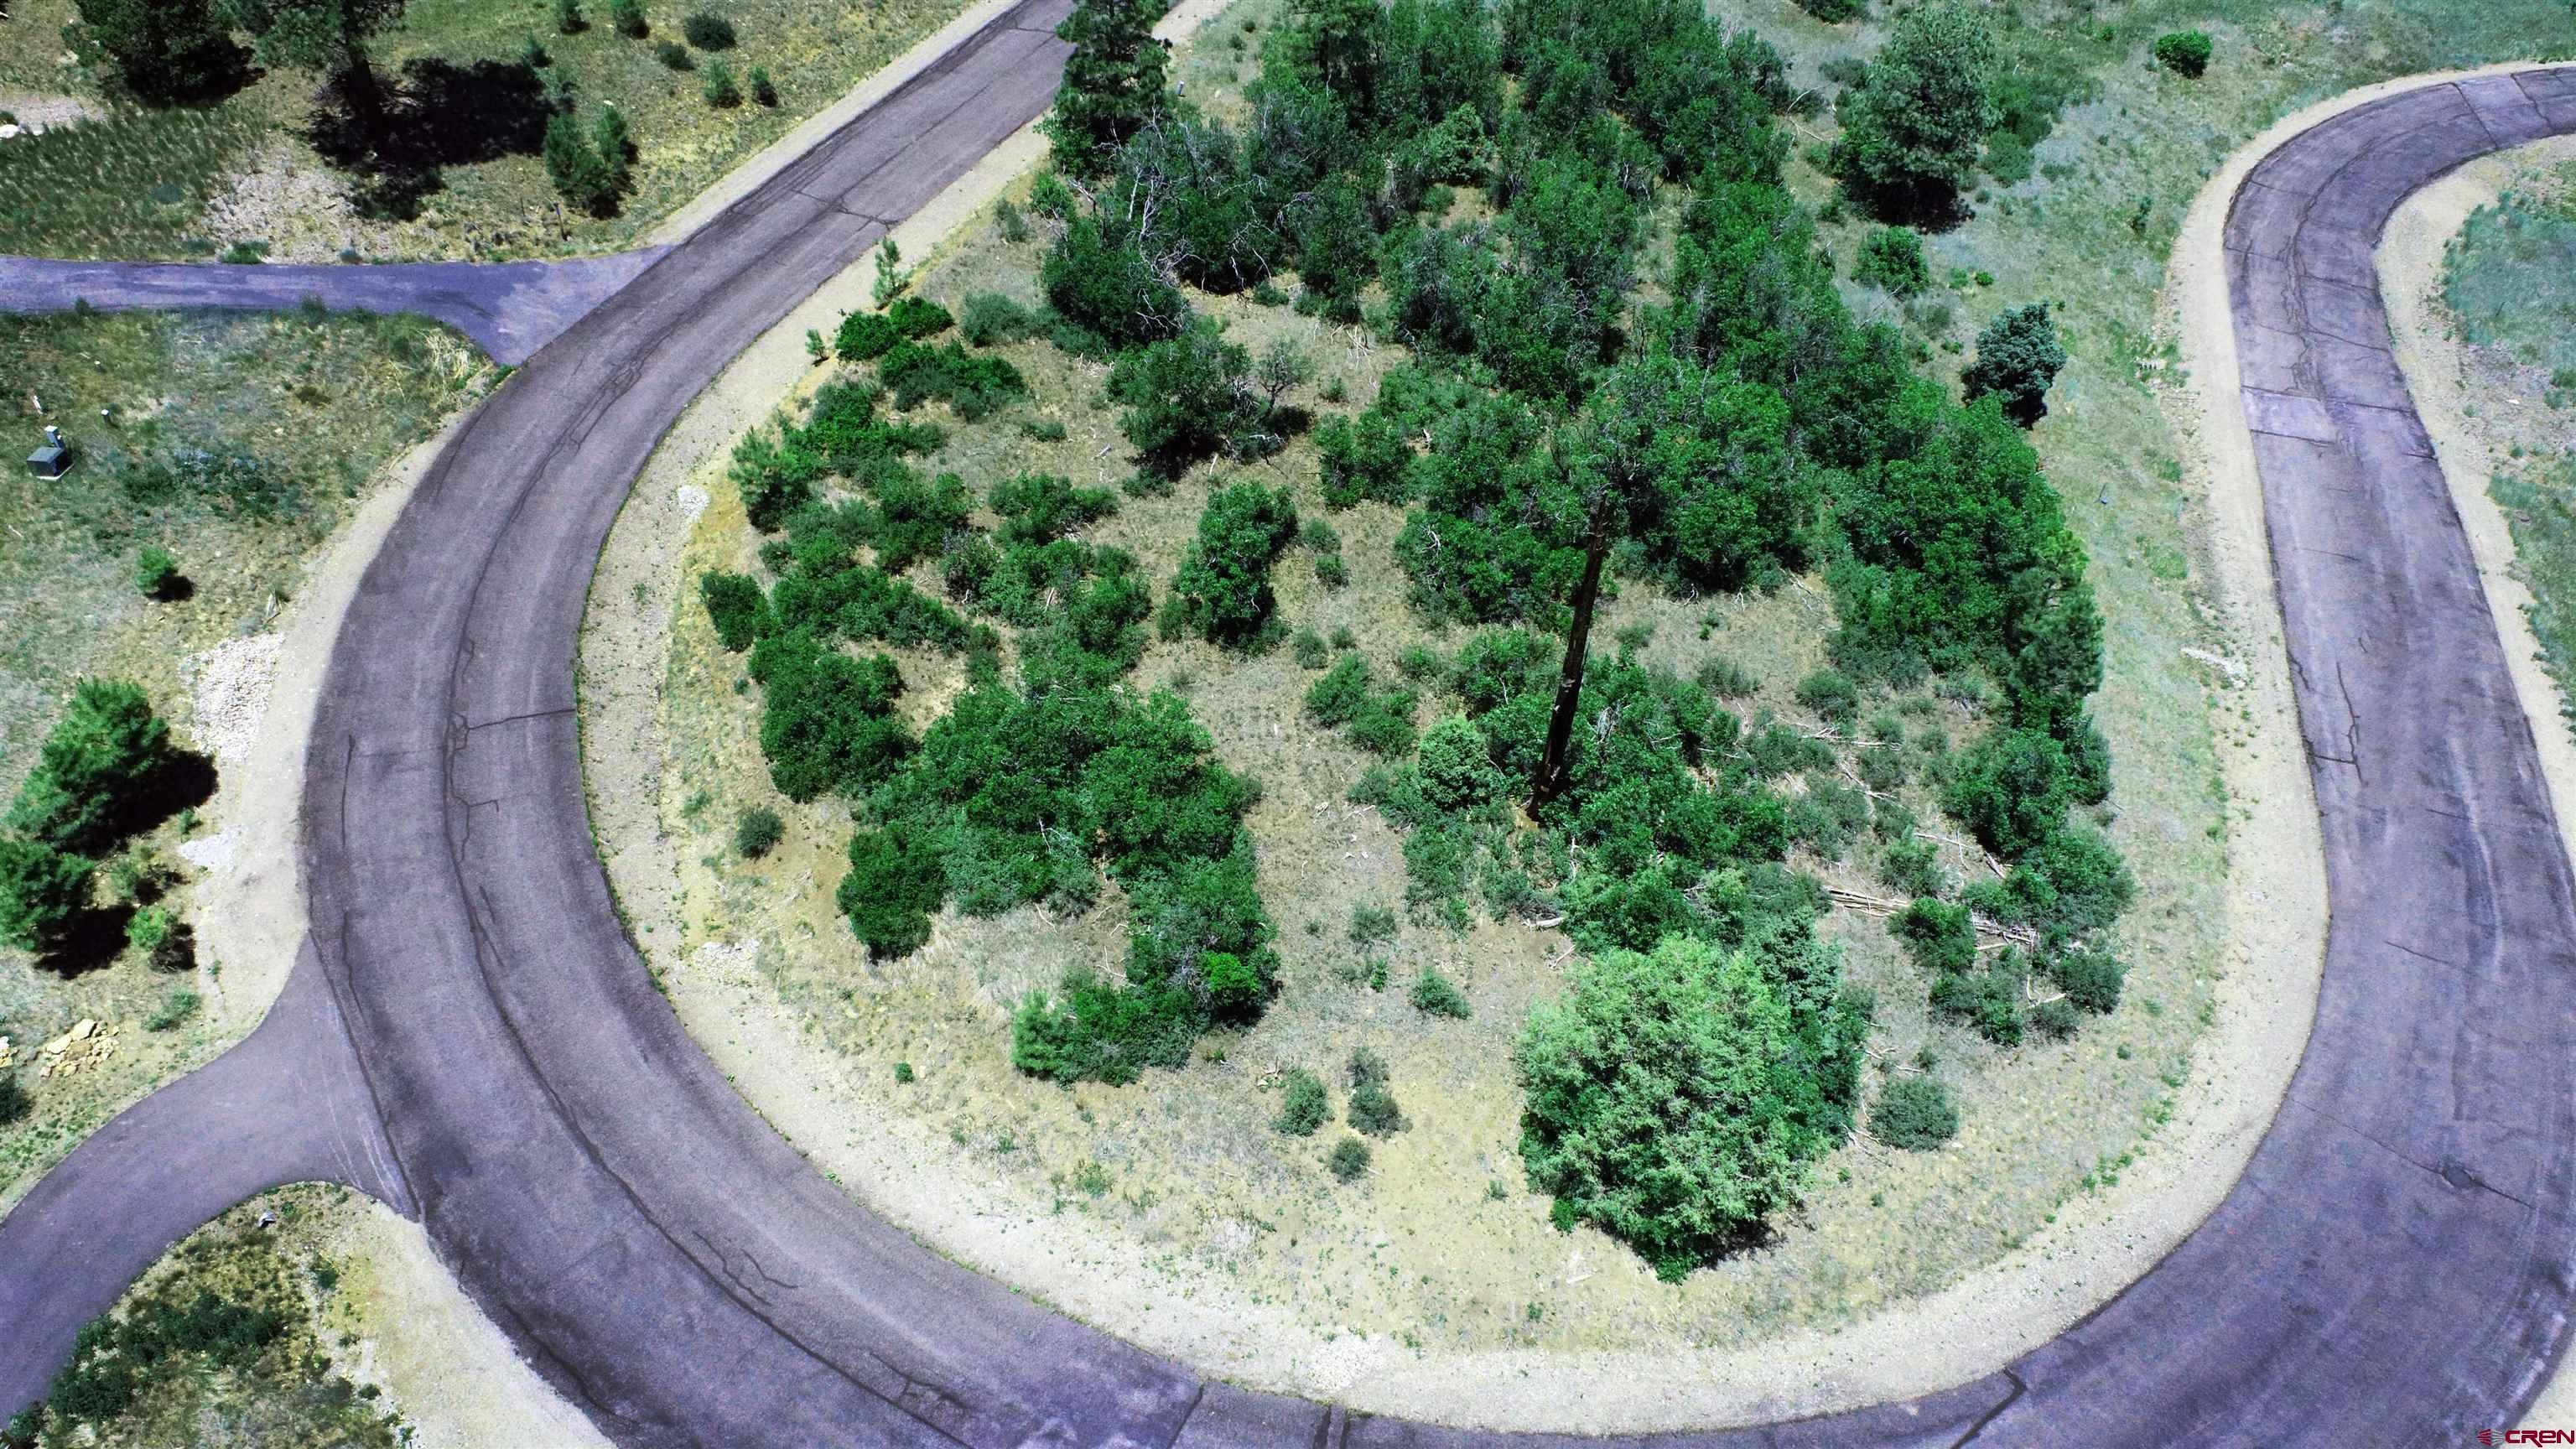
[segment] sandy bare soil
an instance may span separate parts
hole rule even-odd
[[[355,1194],[328,1225],[328,1255],[343,1268],[339,1298],[348,1316],[340,1327],[358,1341],[345,1352],[353,1377],[379,1385],[416,1431],[409,1442],[416,1449],[606,1449],[609,1443],[582,1412],[554,1391],[516,1353],[499,1328],[467,1297],[437,1258],[423,1228],[380,1204]]]
[[[2491,612],[2497,620],[2518,697],[2532,725],[2543,771],[2571,854],[2576,848],[2569,812],[2576,804],[2576,738],[2558,724],[2567,699],[2547,673],[2526,613],[2531,593],[2511,572],[2515,552],[2507,523],[2485,483],[2508,459],[2513,429],[2480,401],[2529,408],[2534,400],[2496,397],[2473,372],[2472,348],[2458,342],[2441,294],[2445,250],[2473,212],[2536,171],[2576,159],[2576,137],[2560,137],[2482,158],[2419,192],[2391,219],[2376,259],[2399,362],[2429,434],[2474,551]],[[2562,1363],[2525,1416],[2528,1427],[2576,1427],[2576,1376]]]

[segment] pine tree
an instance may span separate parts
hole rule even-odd
[[[1110,153],[1164,108],[1165,52],[1150,31],[1163,9],[1152,0],[1083,0],[1056,32],[1076,49],[1066,65],[1053,110],[1045,124],[1059,167],[1076,176],[1095,177],[1105,173]]]
[[[622,113],[612,105],[604,106],[594,126],[593,142],[606,169],[612,192],[622,194],[631,186],[632,164],[636,150],[629,127]]]
[[[1973,176],[1987,135],[1999,124],[2000,112],[1992,91],[1994,77],[2001,73],[2000,55],[1982,20],[1950,0],[1905,14],[1869,70],[1867,84],[1844,106],[1845,135],[1835,148],[1840,173],[1883,209],[1903,213],[1926,212],[1946,207]]]
[[[585,138],[572,114],[560,111],[549,118],[542,144],[542,155],[550,180],[566,202],[592,215],[605,215],[613,210],[618,191],[617,178],[609,163]]]

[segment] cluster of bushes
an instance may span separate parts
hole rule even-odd
[[[257,1441],[269,1444],[332,1444],[354,1449],[392,1449],[403,1441],[401,1416],[388,1412],[375,1386],[352,1384],[323,1352],[302,1298],[304,1281],[327,1296],[340,1282],[338,1267],[320,1257],[292,1267],[271,1243],[215,1229],[178,1247],[182,1270],[137,1287],[129,1304],[84,1325],[42,1398],[7,1420],[0,1443],[19,1449],[80,1443],[183,1442],[203,1437],[188,1424],[257,1422]]]
[[[1406,1130],[1410,1125],[1392,1092],[1390,1067],[1376,1051],[1365,1047],[1354,1050],[1346,1066],[1347,1103],[1344,1116],[1354,1132],[1381,1138]],[[1281,1109],[1272,1126],[1283,1135],[1310,1137],[1333,1120],[1333,1107],[1327,1085],[1313,1073],[1302,1067],[1289,1069],[1281,1078]]]
[[[84,680],[39,751],[38,759],[11,804],[0,839],[0,943],[42,955],[64,952],[91,919],[94,880],[100,861],[129,836],[150,828],[173,809],[188,784],[181,778],[194,758],[179,751],[139,686],[121,681]],[[157,969],[180,970],[194,963],[188,927],[148,901],[127,920],[129,941]],[[156,884],[141,872],[119,871],[138,900],[152,895]]]
[[[943,905],[984,916],[1027,904],[1076,913],[1098,901],[1104,872],[1126,894],[1131,920],[1123,981],[1080,966],[1053,995],[1031,997],[1013,1017],[1013,1061],[1055,1080],[1133,1081],[1147,1066],[1179,1067],[1208,1026],[1257,1017],[1275,990],[1278,962],[1242,822],[1258,786],[1224,767],[1178,695],[1130,691],[1124,678],[1141,655],[1151,596],[1132,557],[1072,536],[1118,508],[1114,496],[1052,475],[1024,474],[995,483],[987,500],[1002,524],[990,535],[974,526],[975,499],[955,474],[924,479],[904,458],[939,446],[938,432],[879,419],[877,387],[836,382],[820,391],[806,419],[747,441],[733,471],[755,525],[784,532],[760,550],[777,582],[711,573],[700,587],[720,640],[751,651],[749,674],[763,686],[761,736],[776,785],[791,798],[848,797],[861,817],[837,899],[857,938],[880,957],[919,950]],[[1220,492],[1175,595],[1175,623],[1229,638],[1247,606],[1266,603],[1267,562],[1297,531],[1284,495],[1252,488]],[[844,358],[874,357],[899,406],[925,370],[947,377],[994,360],[922,343],[951,324],[945,309],[903,298],[882,313],[850,318],[837,342]],[[891,712],[903,682],[890,658],[845,655],[837,643],[868,638],[966,654],[966,691],[915,741]],[[998,634],[959,610],[982,612],[1019,630],[1016,682],[1005,678]],[[934,564],[947,600],[917,590],[902,573]],[[972,305],[978,329],[1014,329],[1024,322]],[[777,843],[766,829],[740,847],[750,857]],[[840,477],[858,497],[826,497],[825,477]]]
[[[1786,143],[1770,114],[1789,100],[1778,55],[1682,6],[1537,0],[1495,10],[1464,0],[1311,8],[1269,41],[1239,132],[1178,102],[1127,7],[1087,3],[1064,31],[1078,48],[1055,119],[1059,168],[1084,185],[1043,188],[1036,209],[1064,221],[1040,280],[1077,341],[1121,351],[1111,385],[1148,465],[1275,447],[1254,419],[1249,359],[1193,316],[1184,286],[1233,292],[1294,269],[1303,307],[1354,320],[1369,283],[1384,287],[1374,326],[1413,350],[1368,410],[1318,431],[1322,494],[1332,508],[1372,499],[1410,510],[1397,550],[1419,612],[1438,620],[1562,629],[1589,555],[1606,552],[1615,573],[1679,592],[1735,589],[1820,567],[1839,605],[1834,668],[1810,681],[1808,705],[1851,731],[1865,691],[1938,673],[1992,679],[2004,700],[1998,729],[1945,774],[1945,804],[2014,868],[1957,910],[2032,929],[2024,972],[2108,959],[2088,943],[2127,900],[2118,857],[2069,814],[2107,789],[2106,753],[2083,708],[2100,677],[2100,633],[2080,550],[2023,436],[2063,355],[2041,308],[2008,315],[1982,339],[1964,403],[1910,369],[1897,331],[1848,314],[1807,214],[1778,183]],[[1477,634],[1437,681],[1454,710],[1416,737],[1414,691],[1381,689],[1354,653],[1310,686],[1308,713],[1388,756],[1355,792],[1401,824],[1415,913],[1463,925],[1475,908],[1556,916],[1595,960],[1523,1040],[1528,1165],[1566,1219],[1598,1222],[1676,1273],[1753,1234],[1851,1125],[1867,1004],[1840,988],[1838,956],[1814,937],[1823,892],[1780,864],[1794,842],[1835,857],[1872,828],[1906,877],[1939,883],[1903,812],[1833,778],[1835,750],[1764,719],[1747,728],[1702,685],[1621,656],[1589,665],[1574,715],[1587,723],[1562,791],[1535,805],[1536,832],[1514,829],[1509,805],[1538,771],[1556,693],[1557,640],[1513,629]],[[1847,103],[1837,167],[1853,190],[1916,210],[1967,185],[1991,136],[2036,142],[2055,108],[2037,85],[2014,90],[1981,23],[1954,4],[1911,10]],[[1632,301],[1654,191],[1686,187],[1662,304]],[[1891,227],[1865,246],[1861,277],[1902,297],[1930,286],[1919,236]],[[1235,528],[1237,566],[1210,572],[1247,621],[1286,527]],[[1934,981],[1973,1012],[1982,974],[1961,968]],[[1892,740],[1864,777],[1882,794],[1903,780]],[[1477,220],[1441,221],[1455,186],[1483,189]],[[1670,1131],[1670,1103],[1697,1102],[1692,1131]],[[1785,800],[1766,779],[1809,775]]]
[[[246,1305],[202,1290],[191,1299],[160,1298],[122,1320],[104,1317],[85,1324],[76,1337],[72,1359],[55,1377],[44,1404],[46,1418],[74,1423],[99,1423],[116,1418],[132,1406],[139,1392],[165,1361],[184,1355],[200,1358],[210,1369],[246,1368],[287,1332],[287,1318],[275,1309]]]
[[[833,354],[844,362],[876,361],[902,342],[927,340],[949,329],[956,319],[946,309],[919,297],[901,296],[882,312],[846,313],[837,330]]]
[[[614,105],[603,105],[587,129],[580,123],[576,108],[568,101],[548,115],[540,152],[551,183],[567,203],[594,217],[613,216],[633,186],[632,165],[637,152],[628,123]]]

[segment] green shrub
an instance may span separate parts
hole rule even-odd
[[[1176,478],[1196,462],[1221,453],[1237,462],[1267,456],[1283,444],[1277,408],[1256,386],[1249,350],[1226,339],[1218,322],[1197,317],[1177,334],[1122,353],[1112,367],[1107,389],[1110,399],[1125,406],[1120,418],[1120,431],[1137,450],[1141,467]]]
[[[1864,242],[1853,272],[1856,281],[1881,288],[1899,299],[1912,298],[1928,289],[1932,280],[1919,235],[1912,228],[1891,226],[1875,230]]]
[[[738,40],[732,23],[724,17],[706,12],[694,12],[683,18],[682,33],[688,44],[701,50],[718,51],[733,48]]]
[[[748,576],[709,570],[700,576],[701,597],[723,648],[736,653],[749,648],[775,625],[768,598],[756,581]]]
[[[1818,20],[1830,24],[1836,24],[1862,17],[1867,13],[1866,0],[1797,0],[1801,7]]]
[[[1839,107],[1845,130],[1831,157],[1834,168],[1873,202],[1888,210],[1934,211],[1971,179],[1985,139],[2002,117],[1992,89],[2004,66],[1983,17],[1953,2],[1917,7],[1902,14],[1869,66],[1866,85],[1846,97]]]
[[[1113,986],[1079,965],[1068,972],[1055,1003],[1034,992],[1014,1015],[1012,1061],[1018,1069],[1063,1083],[1094,1080],[1117,1086],[1135,1082],[1147,1066],[1174,1069],[1187,1065],[1191,1045],[1207,1022],[1187,990],[1175,984]]]
[[[942,906],[946,890],[945,864],[935,842],[907,824],[898,821],[880,830],[862,830],[854,835],[848,848],[849,869],[837,889],[836,902],[859,940],[880,960],[906,957],[928,941],[932,914]]]
[[[2069,1004],[2083,1012],[2106,1015],[2118,1007],[2126,968],[2109,949],[2091,946],[2070,946],[2055,953],[2046,963],[2046,972],[2065,994]]]
[[[1424,806],[1444,816],[1470,818],[1487,815],[1509,788],[1508,778],[1493,765],[1490,743],[1481,727],[1463,716],[1450,716],[1435,724],[1422,740],[1417,759],[1417,783]]]
[[[1870,805],[1864,792],[1839,782],[1810,777],[1806,791],[1789,802],[1785,813],[1790,838],[1806,846],[1823,860],[1839,861],[1854,837],[1868,824]]]
[[[1348,734],[1353,743],[1365,750],[1384,758],[1398,758],[1411,753],[1416,745],[1417,733],[1413,717],[1418,698],[1409,690],[1368,695],[1349,724]]]
[[[1937,850],[1932,842],[1908,834],[1888,844],[1882,853],[1878,875],[1883,883],[1909,897],[1936,897],[1946,890],[1949,883],[1937,864]]]
[[[889,714],[903,684],[892,660],[883,654],[856,660],[818,643],[809,632],[799,630],[767,636],[754,648],[749,673],[764,686],[760,738],[777,788],[800,803],[830,792],[856,798],[911,753],[912,740]]]
[[[1166,638],[1194,635],[1236,647],[1254,642],[1269,617],[1273,601],[1268,577],[1272,563],[1296,535],[1298,516],[1287,489],[1269,490],[1245,481],[1214,490],[1200,519],[1197,535],[1174,578],[1159,623]]]
[[[1389,1074],[1383,1059],[1371,1049],[1361,1048],[1354,1052],[1347,1067],[1351,1091],[1345,1116],[1353,1129],[1366,1135],[1384,1137],[1403,1130],[1409,1125],[1389,1088]]]
[[[878,361],[878,376],[891,393],[896,408],[908,410],[929,399],[945,402],[962,420],[977,421],[1027,392],[1023,375],[1008,360],[992,355],[971,353],[954,341],[934,349],[907,338],[887,350]],[[931,308],[946,326],[945,309]]]
[[[1304,698],[1304,708],[1308,717],[1318,725],[1334,728],[1349,724],[1367,701],[1371,681],[1370,670],[1365,657],[1350,653],[1335,662],[1332,668],[1310,685]]]
[[[1371,1163],[1372,1154],[1366,1143],[1356,1137],[1341,1139],[1327,1155],[1326,1165],[1336,1180],[1346,1184],[1355,1181],[1367,1172]]]
[[[1961,374],[1965,398],[1972,402],[1991,394],[1998,399],[2005,416],[2027,429],[2047,413],[2045,394],[2068,359],[2044,301],[2002,313],[1978,334],[1976,356]]]
[[[1383,411],[1373,407],[1355,419],[1337,416],[1325,419],[1315,432],[1321,492],[1327,508],[1345,509],[1365,500],[1401,504],[1410,499],[1412,478],[1407,466],[1415,457],[1397,424]]]
[[[641,0],[608,0],[608,14],[611,27],[619,33],[632,38],[641,38],[649,33],[649,25]]]
[[[1331,657],[1325,639],[1310,628],[1299,631],[1291,641],[1292,656],[1301,669],[1312,671],[1324,669]]]
[[[910,1084],[917,1080],[917,1074],[912,1064],[907,1061],[897,1061],[893,1067],[894,1080],[899,1084]]]
[[[2029,1027],[2044,1040],[2061,1041],[2073,1036],[2081,1024],[2076,1009],[2065,1000],[2051,999],[2032,1006],[2028,1016]]]
[[[32,1096],[15,1074],[0,1070],[0,1126],[13,1124],[31,1115],[34,1105]],[[13,1432],[18,1421],[12,1419]],[[26,1442],[32,1442],[32,1436],[27,1436]]]
[[[745,809],[738,817],[733,837],[735,851],[746,859],[758,859],[767,855],[783,839],[784,821],[775,810],[764,806]]]
[[[663,40],[655,43],[653,50],[655,58],[668,69],[675,71],[687,71],[695,69],[695,60],[687,47],[675,41]]]
[[[1732,661],[1722,657],[1711,657],[1702,663],[1694,677],[1696,682],[1712,696],[1721,699],[1738,699],[1752,695],[1758,685],[1750,673]]]
[[[2212,57],[2213,45],[2211,37],[2205,32],[2192,30],[2166,33],[2153,42],[2152,53],[2157,64],[2180,75],[2196,78],[2204,73]]]
[[[174,934],[183,928],[172,911],[163,906],[143,906],[126,919],[125,934],[128,947],[146,958],[151,958],[165,948]]]
[[[882,313],[853,313],[845,314],[836,334],[833,355],[844,361],[869,361],[878,358],[904,338],[894,321]]]
[[[1096,217],[1076,215],[1041,265],[1041,283],[1049,303],[1069,322],[1116,347],[1135,347],[1178,335],[1190,317],[1190,306],[1177,287],[1148,260],[1131,234],[1106,230]],[[1039,192],[1032,192],[1032,208],[1048,213],[1049,203]],[[1041,177],[1041,188],[1054,177]]]
[[[2041,731],[1999,728],[1982,739],[1963,757],[1942,797],[1943,808],[1969,828],[1986,847],[2007,858],[2020,856],[2059,831],[2075,784],[2063,745]]]
[[[728,62],[720,57],[711,61],[702,84],[702,97],[709,106],[719,109],[731,109],[739,106],[744,98]]]
[[[1399,926],[1394,910],[1381,906],[1356,903],[1352,908],[1348,937],[1353,944],[1364,951],[1394,939],[1398,932]]]
[[[1870,1115],[1870,1133],[1892,1146],[1906,1150],[1928,1150],[1939,1146],[1955,1136],[1959,1116],[1942,1085],[1926,1075],[1897,1076],[1882,1089]]]
[[[74,922],[87,908],[91,890],[92,862],[42,842],[0,836],[0,941],[25,951],[47,951],[64,942]]]
[[[755,103],[765,108],[776,108],[780,103],[780,97],[770,73],[765,66],[755,65],[748,71],[747,81],[751,96]]]
[[[896,299],[888,306],[884,314],[904,338],[920,340],[935,336],[949,329],[956,320],[946,308],[918,296],[905,296]]]
[[[554,0],[554,11],[557,29],[561,34],[570,35],[580,33],[587,29],[587,24],[577,0]]]
[[[1043,320],[1035,313],[1008,297],[989,292],[969,293],[961,303],[957,324],[967,343],[980,347],[1018,342],[1036,334],[1043,327]]]
[[[1900,941],[1917,967],[1932,975],[1965,971],[1975,966],[1978,940],[1967,907],[1925,898],[1916,900],[1888,920],[1888,930]]]
[[[1319,1078],[1305,1068],[1291,1068],[1284,1075],[1281,1111],[1274,1123],[1275,1130],[1286,1135],[1302,1137],[1311,1136],[1331,1119],[1331,1109],[1327,1090]]]
[[[1533,1011],[1514,1050],[1525,1097],[1521,1151],[1533,1187],[1554,1194],[1559,1225],[1589,1221],[1636,1247],[1665,1279],[1675,1280],[1758,1232],[1769,1215],[1798,1201],[1813,1160],[1833,1148],[1849,1129],[1852,1067],[1867,1023],[1857,1007],[1839,1003],[1808,1018],[1752,954],[1675,936],[1647,955],[1611,949],[1572,969],[1566,995]]]
[[[166,599],[176,594],[183,580],[176,557],[159,546],[148,545],[139,551],[134,583],[141,594],[154,599]]]
[[[1428,1015],[1464,1020],[1471,1015],[1470,1005],[1463,991],[1436,970],[1426,966],[1419,973],[1409,992],[1409,1000],[1416,1010]]]
[[[67,850],[96,850],[143,823],[155,790],[177,757],[166,723],[155,716],[141,688],[127,681],[81,680],[64,715],[45,740],[8,813],[6,825],[37,840]]]
[[[1935,979],[1930,994],[1931,1005],[1939,1014],[1965,1023],[1997,1045],[2016,1045],[2022,1038],[2025,1026],[2022,968],[2016,953],[2007,951],[1989,965],[1941,974]]]

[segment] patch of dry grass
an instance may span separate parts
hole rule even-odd
[[[360,486],[490,384],[494,370],[455,333],[418,319],[296,313],[277,315],[136,313],[0,318],[0,372],[25,390],[0,403],[21,420],[16,440],[33,446],[40,422],[58,420],[82,456],[67,478],[38,481],[13,461],[0,477],[0,614],[12,625],[0,642],[0,802],[13,795],[77,679],[91,674],[134,679],[189,739],[188,658],[219,642],[260,632],[298,584],[304,563],[344,518]],[[73,976],[0,948],[0,1034],[15,1042],[17,1071],[36,1098],[33,1116],[0,1127],[0,1201],[13,1197],[142,1089],[203,1059],[223,1044],[204,1018],[155,1033],[142,1025],[180,989],[219,992],[211,961],[196,975],[158,975],[133,953]],[[121,464],[180,450],[257,458],[278,487],[259,510],[183,486],[161,496],[140,496],[120,480]],[[31,1074],[36,1046],[86,1016],[122,1024],[121,1049],[106,1069],[38,1082]],[[166,904],[187,915],[190,889],[172,854],[191,832],[184,815],[128,846],[133,862],[173,875]],[[169,549],[192,585],[185,599],[149,600],[135,588],[135,554],[148,543]]]

